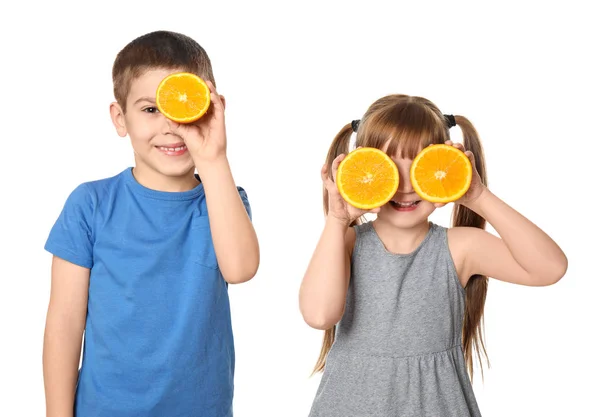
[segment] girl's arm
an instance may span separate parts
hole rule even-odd
[[[568,263],[565,255],[558,245],[542,230],[491,192],[486,187],[475,200],[464,205],[486,219],[499,234],[499,238],[481,229],[464,227],[451,228],[449,232],[449,245],[459,248],[463,260],[462,267],[458,268],[461,281],[464,287],[472,275],[479,274],[495,278],[503,281],[530,286],[542,286],[554,284],[565,275]]]
[[[306,323],[314,328],[324,330],[332,328],[341,318],[343,314],[350,276],[350,266],[351,254],[355,239],[354,229],[348,227],[348,223],[328,215],[324,229],[305,274],[301,285],[299,297],[301,312]]]
[[[83,333],[86,321],[89,279],[90,270],[71,263],[55,256],[52,262],[52,271],[51,292],[44,337],[43,358],[43,369],[46,400],[46,417],[66,417],[73,416],[75,389],[77,380]]]
[[[324,229],[308,267],[302,282],[299,295],[300,309],[306,323],[315,329],[328,330],[340,321],[344,312],[347,291],[349,287],[351,258],[356,237],[354,229],[348,226],[367,212],[354,207],[347,203],[341,196],[333,179],[337,177],[337,170],[341,161],[345,158],[345,154],[341,154],[332,161],[330,170],[326,164],[322,167],[321,175],[327,195],[327,217]],[[378,208],[370,212],[379,212]]]

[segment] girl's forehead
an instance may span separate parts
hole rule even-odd
[[[394,139],[388,139],[384,144],[381,150],[389,155],[392,159],[397,160],[412,160],[412,158],[404,152],[404,158],[403,155],[403,151],[402,144],[398,142],[393,142]],[[418,151],[417,153],[421,151],[423,147],[419,147]],[[392,153],[390,147],[395,148]]]

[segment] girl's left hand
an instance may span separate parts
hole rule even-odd
[[[460,199],[454,202],[456,204],[461,204],[467,206],[474,201],[483,193],[486,188],[482,181],[480,176],[476,168],[476,166],[473,153],[471,151],[465,150],[463,143],[455,143],[449,140],[445,142],[446,145],[450,145],[464,152],[469,159],[471,163],[472,167],[472,176],[470,188],[468,190]]]

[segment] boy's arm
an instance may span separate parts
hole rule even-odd
[[[259,264],[259,245],[254,228],[234,182],[227,157],[223,155],[207,164],[198,165],[202,167],[199,171],[204,185],[210,225],[213,242],[219,266],[225,280],[232,284],[241,283],[249,280],[256,274]]]
[[[218,95],[213,84],[207,81],[211,94],[211,106],[207,114],[193,124],[180,124],[169,122],[173,133],[183,138],[192,158],[205,189],[209,220],[214,247],[220,270],[225,280],[232,284],[248,281],[256,274],[259,264],[259,247],[256,233],[234,182],[226,154],[226,135],[224,113],[225,105],[223,96]]]
[[[78,370],[81,352],[82,338],[86,320],[89,282],[89,269],[71,263],[54,255],[52,263],[51,291],[44,336],[43,359],[43,369],[46,400],[46,417],[69,417],[73,416],[75,390],[78,376]]]

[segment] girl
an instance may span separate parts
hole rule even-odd
[[[481,144],[474,126],[463,116],[444,116],[434,104],[423,98],[392,94],[373,103],[361,120],[347,125],[335,136],[322,171],[326,220],[324,230],[303,279],[300,291],[300,308],[305,321],[312,327],[326,331],[323,346],[314,371],[325,370],[311,410],[310,417],[481,416],[470,382],[473,376],[473,356],[487,356],[482,338],[482,320],[489,277],[522,285],[542,286],[556,283],[566,272],[567,260],[563,252],[549,236],[486,188],[486,172]],[[454,205],[452,227],[448,229],[430,222],[427,217],[440,205],[420,200],[410,184],[409,173],[412,160],[425,146],[445,142],[465,151],[474,169],[470,190]],[[337,168],[347,152],[352,131],[357,131],[356,146],[381,148],[396,162],[400,173],[400,186],[394,198],[384,206],[371,211],[378,214],[375,221],[359,221],[366,212],[345,203],[334,184]],[[464,145],[449,141],[449,128],[456,124],[463,130]],[[486,220],[498,231],[500,238],[484,231]]]

